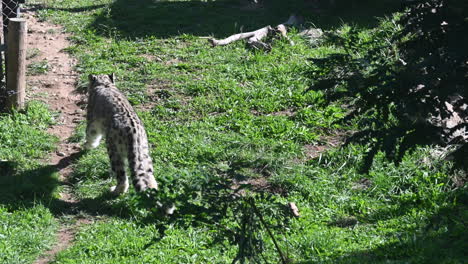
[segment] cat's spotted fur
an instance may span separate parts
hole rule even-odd
[[[112,173],[117,177],[117,185],[112,187],[111,190],[114,194],[119,194],[127,192],[129,186],[126,167],[128,165],[131,173],[133,185],[137,191],[143,191],[148,188],[152,188],[157,189],[157,183],[154,178],[153,173],[153,168],[148,146],[147,135],[141,121],[126,98],[116,87],[114,83],[114,75],[89,75],[87,118],[86,141],[85,148],[90,149],[98,146],[102,136],[105,136],[107,148],[111,164]]]

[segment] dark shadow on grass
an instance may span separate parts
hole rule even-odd
[[[59,179],[59,171],[68,166],[84,154],[81,152],[77,152],[63,158],[56,165],[39,165],[35,168],[27,170],[22,170],[19,163],[12,161],[4,161],[0,162],[0,203],[10,208],[31,207],[37,204],[41,204],[49,208],[55,216],[60,216],[66,214],[73,214],[77,211],[84,211],[91,214],[97,214],[100,209],[89,210],[86,205],[90,204],[89,200],[80,201],[78,202],[61,200],[59,196],[59,187],[63,187],[72,185],[72,183],[63,181]],[[101,200],[109,199],[104,196],[94,199],[97,205]]]
[[[38,203],[47,204],[56,199],[57,194],[57,189],[61,184],[58,178],[57,170],[52,166],[40,166],[34,169],[18,172],[18,163],[9,161],[0,163],[2,171],[0,178],[0,204],[6,205],[12,208],[33,206]]]
[[[292,216],[288,209],[280,200],[279,196],[265,189],[249,184],[238,185],[235,179],[241,176],[237,173],[230,175],[220,175],[216,173],[207,173],[205,177],[197,178],[187,181],[170,184],[169,182],[162,186],[177,186],[170,189],[165,189],[158,191],[151,190],[140,196],[133,206],[150,210],[148,216],[139,219],[141,224],[149,224],[158,228],[159,234],[145,246],[146,249],[163,238],[167,227],[174,226],[189,228],[194,227],[209,228],[212,232],[213,239],[210,243],[211,246],[216,247],[222,244],[228,243],[238,249],[233,263],[246,263],[246,261],[261,262],[261,255],[265,248],[266,234],[266,229],[272,231],[276,236],[280,236],[290,222]],[[172,204],[176,204],[176,211],[171,215],[166,215],[164,209]],[[266,220],[266,226],[261,222],[260,217]],[[163,208],[157,205],[159,203],[163,204]]]
[[[112,206],[105,202],[116,198],[109,193],[105,193],[95,198],[88,198],[80,200],[63,200],[59,198],[60,192],[59,187],[66,187],[73,186],[74,182],[66,182],[59,180],[59,176],[58,171],[66,167],[81,156],[83,152],[79,152],[63,158],[57,165],[42,165],[34,169],[19,172],[18,163],[9,161],[4,161],[0,162],[0,203],[8,208],[12,209],[28,207],[33,207],[38,204],[41,204],[48,208],[54,216],[59,217],[65,215],[75,215],[80,213],[88,215],[93,215],[130,216],[131,212],[127,210],[125,206],[119,207]]]
[[[133,1],[117,0],[110,5],[110,12],[101,12],[90,27],[99,33],[108,36],[116,36],[135,38],[150,36],[161,38],[175,37],[185,33],[197,36],[213,36],[217,38],[221,38],[241,32],[251,31],[267,25],[276,25],[286,21],[291,14],[299,14],[304,16],[306,22],[312,23],[319,27],[326,29],[348,23],[364,27],[377,23],[376,17],[387,15],[397,10],[400,6],[400,1],[387,0],[378,2],[365,0],[351,5],[345,2],[339,4],[333,8],[325,8],[317,9],[317,6],[308,1],[295,0],[291,1],[282,1],[278,0],[264,1],[260,4],[256,5],[247,0],[192,1],[159,1],[147,0]]]

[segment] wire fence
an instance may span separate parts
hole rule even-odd
[[[1,53],[0,58],[0,86],[3,88],[5,85],[5,74],[7,65],[5,64],[6,60],[6,41],[8,33],[8,23],[9,19],[19,17],[20,15],[20,6],[25,0],[1,0],[1,13],[2,17],[1,21],[2,25],[2,30],[0,34]]]
[[[8,28],[8,20],[11,18],[19,17],[20,13],[20,1],[18,0],[2,0],[2,19],[3,37],[4,35],[3,41],[3,43],[6,36],[7,36]]]

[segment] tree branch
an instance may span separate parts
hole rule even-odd
[[[278,25],[274,28],[269,25],[251,32],[240,33],[232,35],[224,39],[219,40],[214,38],[209,38],[208,40],[212,47],[219,46],[223,46],[242,39],[248,39],[247,42],[248,45],[253,48],[269,50],[272,49],[270,45],[261,40],[270,35],[278,35],[285,38],[289,41],[292,46],[295,43],[287,37],[287,27],[296,26],[300,24],[302,19],[295,15],[291,15],[286,22]]]

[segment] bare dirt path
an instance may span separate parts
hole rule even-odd
[[[74,132],[78,123],[84,119],[84,112],[79,105],[83,100],[83,96],[75,91],[78,75],[74,70],[75,60],[64,51],[70,44],[62,27],[38,20],[34,10],[26,9],[22,11],[27,21],[28,28],[27,53],[28,72],[27,81],[27,100],[39,100],[47,104],[51,110],[58,113],[55,125],[49,128],[48,132],[57,136],[60,140],[57,150],[48,157],[47,162],[58,170],[62,182],[66,183],[72,170],[71,164],[78,155],[81,149],[77,143],[68,143],[68,139]],[[72,224],[63,224],[56,235],[57,241],[50,250],[46,252],[33,263],[42,264],[53,261],[57,253],[69,247],[73,241],[76,231],[80,225],[91,222],[91,219],[83,219],[76,216]],[[70,205],[78,203],[67,187],[61,193],[61,200]],[[39,67],[42,71],[34,71]]]

